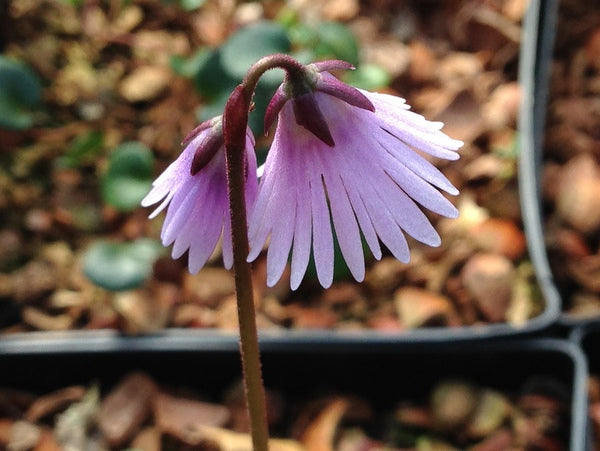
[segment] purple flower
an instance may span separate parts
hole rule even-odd
[[[382,258],[381,241],[399,261],[409,262],[409,251],[405,233],[430,246],[440,246],[440,237],[423,212],[421,207],[447,217],[457,217],[458,211],[438,190],[454,195],[459,192],[437,168],[421,154],[456,161],[462,142],[450,138],[441,131],[442,123],[428,121],[410,110],[402,98],[354,89],[342,83],[325,70],[335,68],[348,68],[348,64],[334,61],[313,64],[309,89],[294,90],[289,80],[280,87],[269,107],[265,120],[267,128],[277,115],[278,121],[273,143],[267,157],[255,205],[249,219],[250,261],[256,259],[268,239],[267,264],[267,282],[271,287],[280,279],[291,251],[291,288],[296,290],[304,276],[312,250],[319,281],[326,288],[332,284],[334,259],[334,230],[343,256],[354,278],[360,282],[364,277],[365,266],[361,237],[365,240],[375,258]]]
[[[149,206],[162,201],[149,218],[155,217],[168,206],[168,210],[162,228],[161,237],[163,245],[168,246],[173,243],[172,258],[178,258],[189,249],[189,271],[194,274],[202,268],[214,250],[221,236],[224,266],[229,269],[233,264],[230,219],[227,192],[226,170],[221,118],[219,117],[205,122],[196,128],[184,141],[185,148],[178,158],[154,181],[152,190],[142,201],[142,206]],[[248,128],[246,134],[246,163],[247,173],[245,195],[248,208],[252,206],[257,193],[256,160],[254,149],[254,137]]]

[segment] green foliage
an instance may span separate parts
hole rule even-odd
[[[57,166],[62,167],[76,168],[88,163],[92,162],[102,149],[104,145],[104,135],[101,131],[95,130],[91,130],[78,136],[71,142],[64,155],[57,159]]]
[[[83,3],[84,0],[61,0],[63,3],[71,5],[74,7],[81,7]]]
[[[358,88],[372,91],[389,85],[390,81],[390,76],[384,69],[379,66],[371,64],[360,65],[355,71],[348,71],[344,73],[344,81],[349,84]]]
[[[318,60],[331,59],[340,59],[348,62],[354,65],[358,65],[359,61],[359,53],[358,44],[353,34],[348,27],[343,24],[335,22],[324,22],[314,26],[309,25],[286,18],[285,22],[288,28],[288,32],[292,43],[297,52],[302,55],[300,59],[303,62],[310,62]]]
[[[129,211],[138,207],[140,202],[150,189],[153,177],[153,168],[154,158],[152,153],[144,144],[137,142],[127,142],[122,144],[111,154],[108,167],[101,180],[101,193],[105,202],[121,211]]]
[[[284,8],[284,13],[274,22],[263,21],[242,28],[231,36],[219,47],[215,49],[202,48],[188,58],[172,57],[171,66],[175,72],[194,80],[197,90],[205,98],[203,104],[198,110],[197,115],[200,122],[222,114],[226,102],[234,87],[239,84],[252,64],[262,57],[274,53],[288,53],[305,64],[324,59],[341,59],[357,65],[359,61],[359,53],[357,41],[348,27],[342,24],[333,22],[324,22],[313,26],[302,23],[295,12]],[[262,118],[273,92],[283,79],[283,71],[275,70],[266,73],[262,76],[254,96],[255,111],[249,116],[249,124],[255,135],[263,132]],[[348,79],[349,83],[365,89],[375,89],[389,84],[389,76],[380,67],[369,65],[354,72]]]
[[[225,93],[229,94],[233,89],[241,80],[232,75],[226,71],[222,64],[221,55],[220,50],[212,50],[208,52],[202,64],[199,66],[195,76],[195,83],[198,91],[206,98],[213,101],[221,97]]]
[[[291,44],[286,31],[282,26],[276,23],[263,21],[243,28],[234,34],[221,46],[220,53],[222,66],[226,73],[235,78],[240,80],[244,77],[250,66],[263,56],[276,53],[288,53],[291,49]],[[269,71],[262,78],[266,83],[279,84],[282,80],[282,75],[280,71]]]
[[[34,117],[33,112],[39,105],[41,98],[41,85],[35,73],[25,65],[21,63],[0,55],[0,127],[15,130],[23,130],[31,127],[34,122]]]
[[[333,271],[333,280],[335,281],[352,280],[352,274],[345,260],[336,235],[333,222],[331,222],[332,231],[334,232],[333,237],[334,264]],[[311,283],[315,283],[318,279],[316,264],[314,260],[314,252],[312,250],[306,272],[305,280]],[[372,258],[372,253],[365,239],[361,236],[361,243],[365,259],[366,260]]]
[[[164,250],[161,244],[148,238],[141,238],[131,242],[118,242],[100,241],[95,243],[86,251],[83,264],[84,274],[95,284],[107,290],[116,291],[132,289],[139,286],[150,277],[153,264]]]
[[[173,70],[181,75],[194,79],[197,91],[210,103],[214,102],[224,94],[229,94],[233,89],[241,80],[234,77],[226,72],[221,63],[221,58],[219,50],[203,48],[187,59],[179,57],[173,57],[171,60],[171,66]]]
[[[315,50],[316,59],[327,59],[334,58],[344,60],[356,66],[359,62],[359,58],[358,45],[354,36],[347,26],[340,23],[332,22],[325,22],[320,24],[317,29],[317,33],[318,41]]]
[[[182,9],[186,11],[193,11],[203,6],[206,2],[206,0],[162,0],[161,3],[167,5],[173,5],[173,4],[177,5]]]
[[[290,51],[291,44],[286,31],[281,25],[269,22],[261,22],[243,28],[233,35],[220,47],[216,49],[202,49],[187,59],[175,58],[171,59],[171,65],[176,72],[194,80],[198,91],[206,100],[197,113],[200,122],[218,115],[222,114],[226,102],[234,87],[241,82],[246,72],[252,64],[262,57],[274,53],[286,53]],[[270,98],[276,87],[283,80],[283,74],[279,71],[272,71],[262,77],[254,97],[255,107],[255,113],[250,115],[249,125],[256,134],[261,133],[263,128],[262,117]]]
[[[192,11],[197,9],[203,6],[206,2],[206,0],[179,0],[179,3],[182,8],[187,11]]]
[[[203,122],[210,119],[223,113],[225,105],[227,101],[231,91],[223,91],[219,92],[219,96],[199,107],[196,112],[199,122]]]
[[[171,69],[176,73],[187,78],[193,78],[203,65],[208,58],[211,52],[208,48],[201,48],[187,58],[180,55],[171,55],[170,61]]]

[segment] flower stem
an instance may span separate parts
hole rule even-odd
[[[248,113],[247,107],[241,111],[236,107],[229,106],[237,101],[236,90],[229,99],[224,117],[224,130],[228,130],[226,124],[235,124],[228,129],[241,130],[241,133],[230,133],[230,139],[225,138],[228,189],[232,236],[233,258],[240,338],[240,350],[246,399],[254,451],[268,451],[268,430],[264,389],[262,379],[260,356],[250,265],[246,260],[249,250],[245,198],[244,199],[246,129]],[[231,109],[236,111],[232,118]]]
[[[278,54],[262,58],[252,66],[241,84],[235,88],[227,102],[223,118],[223,131],[225,143],[229,202],[232,237],[233,257],[240,336],[240,349],[244,379],[244,383],[254,451],[267,451],[269,438],[264,390],[262,379],[260,356],[250,265],[247,261],[249,246],[247,234],[247,222],[244,189],[246,173],[245,161],[246,132],[248,121],[248,116],[253,94],[260,77],[265,71],[277,67],[283,68],[289,77],[302,77],[306,70],[304,66],[288,55]]]

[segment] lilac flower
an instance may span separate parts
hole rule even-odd
[[[172,258],[178,258],[189,249],[189,271],[194,274],[202,268],[214,250],[221,235],[224,266],[230,270],[233,264],[230,219],[227,192],[226,170],[221,118],[219,117],[205,122],[196,128],[183,142],[185,148],[178,158],[154,181],[152,189],[142,201],[142,206],[149,206],[162,201],[149,218],[155,217],[168,206],[168,210],[162,228],[161,237],[163,245],[168,246],[173,243]],[[246,163],[247,173],[245,195],[248,208],[253,204],[257,193],[256,160],[254,149],[254,137],[248,128],[246,134]]]
[[[365,266],[361,237],[365,240],[375,258],[381,259],[380,240],[399,261],[409,262],[409,251],[405,233],[430,246],[440,246],[440,237],[423,212],[422,207],[447,217],[457,217],[458,211],[438,190],[454,195],[459,192],[434,165],[424,158],[423,153],[442,159],[456,160],[462,142],[450,138],[441,131],[442,123],[428,121],[410,110],[402,98],[354,89],[338,80],[326,71],[333,68],[349,68],[346,63],[332,61],[312,65],[310,85],[299,91],[287,81],[279,88],[268,109],[265,119],[267,128],[278,115],[278,123],[271,148],[268,154],[255,205],[249,219],[250,261],[255,260],[269,238],[267,257],[267,282],[271,287],[280,279],[291,251],[291,288],[296,290],[304,276],[312,250],[319,281],[326,288],[332,284],[334,257],[334,230],[343,256],[354,278],[360,282],[364,277]]]

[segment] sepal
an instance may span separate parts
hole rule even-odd
[[[323,142],[331,147],[335,146],[335,144],[326,121],[320,109],[313,93],[308,93],[296,97],[292,99],[292,104],[295,117],[297,124],[307,129]]]

